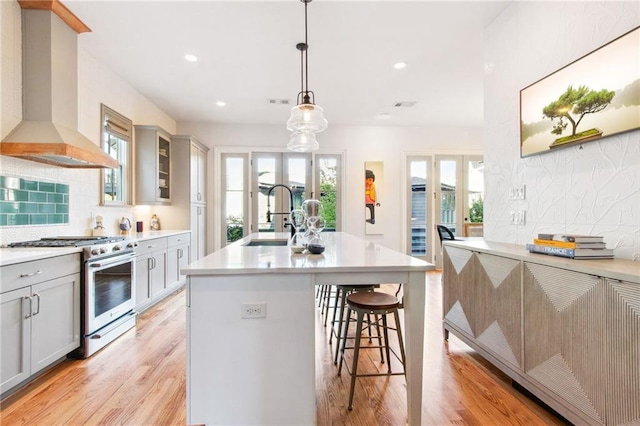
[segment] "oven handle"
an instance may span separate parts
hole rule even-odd
[[[105,262],[97,263],[89,263],[89,266],[92,267],[98,268],[112,265],[120,263],[124,263],[124,261],[130,260],[136,256],[136,253],[130,253],[130,254],[123,256],[119,256],[112,258],[105,259]]]

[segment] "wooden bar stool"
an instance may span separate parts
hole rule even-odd
[[[352,411],[352,407],[356,377],[401,375],[405,375],[405,354],[398,311],[400,303],[397,297],[386,293],[378,292],[356,292],[348,295],[346,299],[348,307],[347,316],[347,325],[353,311],[356,315],[356,327],[354,347],[347,347],[347,326],[342,339],[340,364],[338,370],[338,377],[341,373],[342,365],[345,364],[347,370],[351,376],[351,382],[348,409]],[[381,317],[384,344],[373,346],[369,345],[361,349],[377,349],[384,350],[386,354],[387,373],[368,373],[358,374],[358,360],[364,320],[365,315],[372,315],[376,318]],[[396,330],[399,343],[400,356],[389,346],[388,329]],[[402,372],[392,372],[390,353],[393,353],[402,365]],[[344,354],[346,349],[354,349],[352,367],[346,366]],[[395,328],[387,326],[387,314],[394,314]],[[375,320],[374,328],[379,329],[379,321]],[[371,329],[371,323],[366,323],[367,327]],[[382,357],[381,362],[385,362],[386,358]]]

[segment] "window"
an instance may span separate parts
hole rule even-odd
[[[433,161],[432,156],[407,156],[407,203],[408,201],[407,251],[410,255],[428,261],[432,261],[431,250],[431,229],[433,229],[431,216],[432,206],[432,197],[427,196],[433,192],[432,185],[432,174],[431,165]]]
[[[102,147],[105,152],[113,158],[117,160],[119,165],[117,169],[103,169],[101,183],[101,201],[102,205],[127,205],[131,204],[130,190],[131,174],[131,148],[132,122],[103,104],[101,104],[101,119]]]
[[[323,213],[326,224],[325,231],[340,231],[341,227],[340,224],[341,198],[340,192],[341,184],[341,154],[319,154],[315,156],[315,169],[316,175],[315,179],[316,187],[314,193],[320,195],[315,197],[322,202],[323,208]]]
[[[324,232],[337,231],[341,230],[341,208],[342,154],[319,154],[283,152],[253,152],[251,153],[220,153],[221,169],[220,167],[221,201],[219,208],[221,229],[220,243],[222,247],[254,232],[287,232],[291,197],[295,208],[300,208],[306,198],[318,198],[323,204],[323,214],[327,224]],[[277,187],[269,196],[269,191],[275,184],[283,184],[291,189],[291,195],[286,189]]]
[[[449,228],[455,235],[463,237],[471,232],[473,226],[473,236],[482,236],[482,230],[484,189],[483,165],[482,156],[472,156],[450,155],[448,156],[436,156],[435,166],[436,220],[436,224],[441,224]],[[436,268],[442,268],[442,258],[439,251],[434,250]]]
[[[293,199],[293,208],[300,208],[304,200],[311,197],[310,191],[312,178],[311,169],[311,153],[299,153],[261,152],[252,154],[252,188],[253,193],[252,202],[252,232],[284,232],[288,231],[289,212],[291,208],[291,199]],[[278,187],[274,190],[270,191],[275,184],[285,184],[291,191]]]
[[[248,206],[247,199],[245,195],[248,191],[247,172],[248,154],[222,154],[222,187],[223,191],[222,202],[223,234],[222,245],[224,246],[232,242],[242,238],[248,234],[248,216],[247,212]]]

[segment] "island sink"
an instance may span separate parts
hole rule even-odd
[[[263,240],[259,239],[255,239],[257,240],[252,240],[242,245],[245,246],[287,246],[288,242],[287,240],[277,240],[265,239]]]

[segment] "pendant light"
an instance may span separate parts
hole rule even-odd
[[[304,43],[297,43],[296,48],[300,51],[301,59],[301,90],[297,96],[297,105],[291,109],[291,115],[287,123],[287,129],[292,132],[287,149],[298,152],[308,152],[316,150],[319,148],[315,133],[321,132],[327,128],[328,123],[323,114],[323,109],[319,106],[315,104],[315,95],[308,87],[308,54],[307,31],[307,5],[313,0],[300,0],[305,5],[305,39]]]
[[[291,134],[289,142],[287,146],[288,149],[295,152],[308,152],[317,150],[319,148],[319,144],[316,139],[316,134],[312,132],[295,132]]]

